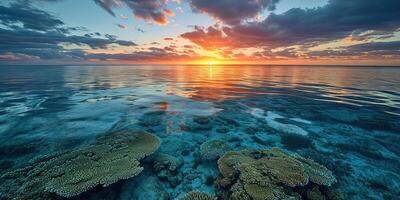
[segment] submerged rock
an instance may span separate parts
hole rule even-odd
[[[220,172],[220,176],[216,182],[217,186],[221,189],[222,193],[223,199],[264,199],[298,199],[302,196],[296,192],[295,188],[303,187],[312,184],[329,187],[337,181],[332,173],[326,168],[311,160],[303,158],[299,156],[292,156],[277,148],[259,151],[253,150],[243,150],[239,152],[230,151],[218,160],[218,167]]]
[[[217,132],[222,134],[227,133],[229,132],[229,128],[222,126],[224,127],[219,127],[216,129],[216,133]]]
[[[166,111],[162,110],[158,111],[153,111],[145,113],[144,115],[139,118],[138,123],[140,126],[147,127],[152,127],[161,125],[163,120],[162,121],[162,117],[166,114]]]
[[[200,147],[200,154],[202,159],[207,160],[215,160],[225,154],[225,152],[230,151],[231,149],[231,147],[223,141],[221,140],[211,140],[204,142]]]
[[[259,144],[262,145],[266,146],[270,144],[266,141],[255,135],[254,135],[252,136],[251,137],[251,138],[254,142]]]
[[[308,137],[302,135],[294,134],[282,134],[281,137],[281,142],[286,148],[291,149],[298,149],[309,148],[313,146],[312,140]]]
[[[260,130],[256,127],[246,127],[244,130],[245,133],[250,135],[254,135]]]
[[[137,175],[144,169],[140,165],[139,160],[151,154],[158,149],[160,142],[157,137],[142,131],[135,131],[127,130],[112,133],[98,138],[95,144],[72,151],[38,159],[29,166],[9,172],[2,176],[0,186],[1,193],[5,193],[7,198],[18,199],[49,199],[43,197],[51,195],[48,193],[55,193],[63,197],[71,197],[86,191],[99,185],[105,187],[122,179],[127,179]]]
[[[202,125],[209,124],[210,122],[209,118],[205,116],[197,116],[193,118],[193,121],[197,123]]]

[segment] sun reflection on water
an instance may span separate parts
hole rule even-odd
[[[358,88],[360,89],[372,87],[370,79],[365,80],[361,77],[368,77],[367,71],[362,69],[339,67],[334,67],[314,66],[309,70],[310,66],[261,66],[239,65],[224,65],[215,61],[208,61],[208,63],[203,65],[191,65],[159,66],[155,65],[139,66],[97,66],[81,68],[77,70],[71,67],[65,68],[64,79],[66,79],[67,87],[119,88],[123,87],[144,88],[148,91],[151,86],[155,86],[161,89],[167,95],[176,95],[194,99],[208,101],[229,99],[252,95],[265,94],[273,95],[280,94],[286,90],[293,89],[298,92],[319,94],[319,97],[329,101],[333,101],[353,103],[360,100],[349,99],[348,97],[364,95]],[[391,96],[383,96],[375,94],[364,94],[370,98],[385,99],[383,103],[398,101],[397,99]],[[390,88],[395,92],[399,88]],[[375,72],[379,75],[379,71]]]

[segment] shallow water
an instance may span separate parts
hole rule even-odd
[[[288,66],[0,66],[0,174],[25,166],[32,159],[39,156],[78,149],[93,142],[97,137],[114,131],[132,128],[144,130],[158,136],[162,140],[158,153],[168,154],[182,161],[177,180],[172,181],[160,178],[152,168],[151,161],[142,161],[145,169],[139,176],[119,182],[106,188],[97,188],[77,197],[83,199],[96,199],[98,194],[107,193],[107,199],[151,199],[151,193],[165,193],[170,199],[175,199],[192,190],[204,191],[214,195],[216,191],[209,179],[218,175],[217,163],[201,160],[199,150],[201,143],[216,139],[223,140],[233,151],[247,148],[264,149],[279,147],[291,153],[296,153],[319,162],[332,171],[338,181],[333,187],[348,199],[396,199],[400,193],[400,68],[392,67]]]

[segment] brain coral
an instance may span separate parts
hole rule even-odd
[[[332,173],[326,168],[311,160],[303,158],[299,156],[292,156],[277,148],[272,149],[259,151],[255,150],[243,150],[239,152],[228,152],[218,160],[218,164],[220,175],[216,182],[217,186],[224,192],[224,199],[254,199],[258,200],[273,199],[297,199],[301,198],[300,194],[296,193],[296,189],[300,188],[311,183],[322,186],[331,186],[336,180]]]
[[[43,199],[43,196],[50,196],[50,193],[55,193],[63,197],[70,197],[86,191],[100,184],[105,187],[122,179],[127,179],[138,175],[143,169],[139,164],[139,160],[151,154],[158,149],[160,142],[157,137],[143,131],[127,130],[112,133],[98,138],[95,144],[81,148],[76,150],[53,156],[45,157],[34,162],[30,166],[7,173],[1,177],[2,181],[0,191],[5,193],[15,199]],[[4,192],[3,188],[10,188]]]
[[[212,200],[217,199],[213,197],[208,194],[203,192],[193,191],[191,193],[190,191],[187,195],[180,199],[181,200]]]

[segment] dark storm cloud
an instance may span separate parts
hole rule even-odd
[[[276,4],[280,0],[217,0],[219,1],[213,0],[189,0],[190,4],[194,11],[204,13],[209,15],[227,24],[238,24],[242,21],[249,18],[253,18],[266,9],[270,10],[274,10]]]
[[[18,26],[21,24],[23,28],[42,31],[53,30],[57,29],[64,25],[62,21],[58,19],[46,12],[35,8],[31,7],[29,3],[14,2],[16,3],[10,3],[9,7],[0,5],[0,23],[8,27],[13,27]]]
[[[196,27],[194,31],[182,34],[181,36],[203,47],[208,48],[213,45],[220,48],[261,47],[283,47],[293,45],[316,45],[321,43],[343,38],[351,34],[358,35],[366,31],[372,30],[378,33],[389,35],[395,31],[400,27],[400,1],[396,0],[368,1],[362,0],[330,0],[326,6],[310,9],[293,8],[282,14],[276,14],[272,13],[263,21],[259,23],[255,22],[220,28],[216,27],[202,28]]]
[[[114,16],[115,16],[113,9],[115,7],[126,6],[132,10],[134,15],[138,18],[151,22],[158,24],[168,24],[168,16],[174,15],[172,11],[166,8],[167,0],[93,0],[109,13]]]

